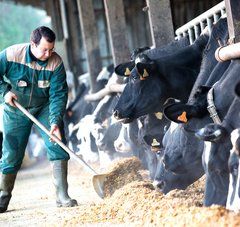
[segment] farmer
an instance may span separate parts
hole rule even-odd
[[[4,103],[3,122],[3,141],[2,156],[0,164],[2,174],[0,182],[0,213],[5,212],[7,210],[17,173],[21,166],[26,147],[33,123],[15,106],[13,100],[16,100],[40,121],[45,127],[49,128],[51,134],[56,136],[65,143],[62,118],[66,108],[68,89],[66,81],[66,75],[63,63],[61,57],[54,51],[55,39],[55,35],[53,31],[47,27],[42,26],[37,28],[31,33],[30,44],[19,44],[11,46],[0,52],[0,95]],[[53,138],[50,139],[43,131],[39,129],[47,148],[47,157],[52,162],[53,168],[53,177],[56,190],[56,200],[57,206],[71,207],[77,205],[77,201],[70,198],[68,194],[67,171],[67,164],[70,157],[60,146],[55,144]]]

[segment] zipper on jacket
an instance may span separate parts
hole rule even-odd
[[[36,65],[36,61],[33,68],[32,81],[31,89],[30,96],[28,106],[28,108],[30,108],[30,104],[32,99],[33,88],[35,71]]]

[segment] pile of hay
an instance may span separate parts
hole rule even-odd
[[[85,224],[96,224],[98,223],[106,225],[117,224],[133,224],[137,226],[222,226],[236,226],[240,225],[240,217],[232,212],[227,211],[225,208],[218,206],[214,206],[207,208],[202,206],[204,185],[205,181],[204,177],[188,187],[186,190],[174,190],[165,195],[155,191],[150,181],[143,181],[139,175],[138,170],[134,168],[135,165],[141,168],[141,165],[135,164],[139,162],[134,159],[128,159],[115,163],[115,167],[112,168],[114,179],[114,181],[110,178],[109,182],[112,182],[112,186],[108,185],[106,189],[108,197],[101,202],[96,204],[82,205],[76,208],[72,208],[68,209],[68,212],[74,212],[74,218],[65,219],[61,224],[61,226],[71,226]],[[116,178],[116,174],[121,178]],[[127,166],[123,166],[125,162]],[[118,189],[114,193],[114,189]],[[134,177],[135,173],[137,177]]]
[[[127,158],[116,161],[109,167],[109,170],[107,175],[106,180],[104,183],[104,197],[109,197],[110,195],[111,197],[114,192],[122,187],[127,184],[134,181],[141,181],[143,180],[142,175],[138,172],[143,168],[139,159],[135,157],[130,157],[132,158]]]

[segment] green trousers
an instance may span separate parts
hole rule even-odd
[[[33,125],[32,121],[28,118],[18,109],[7,104],[4,104],[3,119],[3,140],[2,157],[0,163],[1,170],[3,174],[16,173],[20,169],[25,152],[32,125]],[[69,160],[69,155],[60,146],[53,143],[49,141],[49,137],[39,128],[37,127],[44,141],[47,148],[47,156],[50,161],[59,160]],[[49,114],[49,105],[47,104],[42,107],[34,107],[27,110],[33,115],[48,129],[50,129],[48,118]],[[61,127],[62,140],[65,144],[66,142],[64,135],[63,125],[59,126]]]

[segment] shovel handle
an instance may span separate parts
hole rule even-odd
[[[22,106],[15,100],[13,98],[13,102],[18,109],[22,112],[31,120],[41,129],[51,138],[53,138],[56,143],[70,155],[70,157],[74,159],[83,166],[87,167],[90,172],[95,175],[97,174],[95,170],[89,165],[80,157],[78,156],[63,143],[59,138],[54,135],[52,135],[48,129],[42,124],[30,113]]]

